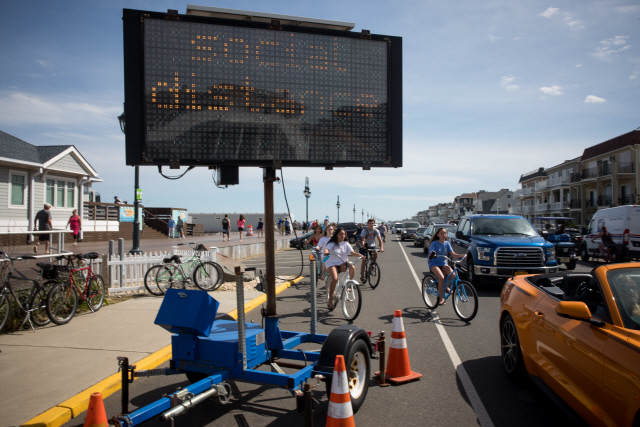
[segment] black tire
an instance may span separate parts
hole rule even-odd
[[[371,288],[374,289],[379,285],[381,273],[378,265],[376,261],[372,261],[369,266],[367,272],[367,279],[369,283]]]
[[[576,268],[577,264],[577,262],[575,258],[572,258],[569,263],[566,263],[566,266],[568,270],[573,270]]]
[[[73,317],[77,309],[78,298],[76,289],[69,283],[62,282],[54,286],[48,294],[46,310],[48,315],[52,322],[58,325],[62,325],[68,323]]]
[[[355,414],[360,408],[364,402],[368,391],[370,374],[371,374],[370,361],[370,353],[366,343],[362,339],[358,339],[353,344],[345,357],[345,364],[348,382],[353,413]],[[329,400],[333,381],[332,377],[328,377],[326,381],[327,397]]]
[[[582,245],[581,248],[581,260],[584,262],[588,262],[590,257],[588,252],[587,245]]]
[[[362,302],[361,291],[357,282],[349,279],[342,290],[341,301],[342,309],[345,319],[351,322],[357,318],[361,309]]]
[[[467,264],[467,281],[471,283],[474,287],[478,285],[478,279],[475,274],[474,265],[474,264],[473,260],[469,257]]]
[[[0,296],[0,331],[2,331],[6,324],[10,315],[11,309],[11,305],[8,296],[5,292],[5,289]]]
[[[193,279],[196,286],[202,290],[207,291],[212,291],[218,288],[221,283],[222,283],[223,277],[220,273],[221,268],[215,263],[210,260],[199,265],[193,272]]]
[[[428,272],[424,277],[422,281],[422,297],[425,304],[428,308],[433,310],[437,307],[439,302],[438,281],[434,274]]]
[[[526,370],[523,359],[516,326],[510,314],[506,314],[502,319],[500,328],[501,344],[501,351],[503,368],[507,376],[512,380],[516,381],[524,378],[526,374]]]
[[[460,279],[457,286],[453,293],[452,298],[453,307],[456,314],[461,320],[468,322],[472,320],[476,316],[478,309],[478,297],[477,292],[471,283]]]
[[[352,236],[349,236],[348,240],[350,244],[355,244],[357,240],[356,236],[354,235],[350,235]]]
[[[96,313],[102,306],[104,302],[107,290],[103,279],[100,275],[96,275],[89,279],[89,286],[87,290],[87,303],[91,308]]]
[[[43,287],[35,292],[28,306],[33,310],[30,313],[30,317],[33,324],[40,327],[47,325],[51,321],[47,313],[46,307],[47,305],[47,299],[48,295],[47,291],[51,289],[56,282],[46,282]]]
[[[144,284],[147,291],[153,295],[158,296],[163,296],[165,291],[157,282],[157,276],[164,267],[163,265],[155,265],[148,269],[145,275],[144,280]]]
[[[174,273],[178,270],[164,266],[163,266],[159,270],[156,276],[155,280],[156,284],[156,288],[164,294],[166,290],[174,287],[177,282],[178,284],[178,279],[174,278]]]
[[[302,249],[307,250],[311,249],[312,247],[312,245],[308,243],[304,243],[302,246]]]
[[[610,249],[609,254],[609,262],[612,263],[617,263],[618,261],[618,257],[617,248],[614,247]]]
[[[423,245],[423,251],[426,255],[428,252],[428,247],[425,245]]]

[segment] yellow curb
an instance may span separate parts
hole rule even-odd
[[[88,408],[91,393],[101,392],[103,399],[121,389],[121,373],[117,373],[110,376],[91,387],[79,393],[75,396],[46,411],[22,425],[22,427],[58,427],[85,412]],[[152,369],[160,365],[170,359],[172,355],[171,344],[161,349],[135,363],[136,370],[141,370]],[[245,314],[266,301],[266,294],[256,298],[245,305]],[[280,293],[295,283],[300,281],[304,278],[300,276],[297,278],[283,283],[276,288],[276,294]],[[229,313],[235,320],[237,317],[237,308]]]

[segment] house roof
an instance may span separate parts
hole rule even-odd
[[[538,177],[546,177],[547,173],[543,167],[540,167],[537,171],[533,171],[522,174],[520,178],[519,183]]]
[[[43,167],[47,167],[64,156],[70,153],[86,167],[95,178],[97,173],[76,148],[72,145],[36,146],[4,132],[0,130],[0,157],[8,160],[12,160],[18,163],[29,163],[35,166]]]
[[[582,161],[603,155],[612,151],[636,144],[640,144],[640,130],[635,130],[585,149],[582,156]]]

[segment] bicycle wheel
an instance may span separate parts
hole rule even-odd
[[[53,323],[60,325],[68,323],[75,314],[77,307],[77,300],[78,298],[76,289],[69,283],[62,282],[54,286],[48,294],[46,310],[49,317]]]
[[[163,296],[165,288],[161,287],[157,280],[158,275],[163,268],[166,268],[162,265],[156,265],[149,268],[145,275],[144,280],[144,284],[147,291],[153,295],[159,296]]]
[[[351,321],[355,320],[359,314],[362,302],[359,284],[355,281],[351,280],[346,283],[341,295],[342,303],[342,308],[343,314],[346,320]]]
[[[6,288],[5,287],[0,295],[0,332],[4,328],[6,324],[9,317],[10,317],[11,305],[6,292]]]
[[[435,309],[438,305],[439,300],[438,285],[438,281],[436,277],[431,273],[427,273],[424,277],[422,283],[422,297],[426,305],[430,309]]]
[[[193,277],[195,285],[202,290],[207,291],[211,291],[217,289],[222,282],[223,275],[220,273],[221,269],[217,264],[211,261],[207,261],[199,265],[193,272]]]
[[[107,292],[104,281],[101,276],[95,275],[94,277],[90,278],[86,296],[87,300],[87,304],[92,308],[94,312],[98,311],[102,306]]]
[[[378,262],[372,261],[367,271],[367,279],[369,282],[371,288],[375,289],[378,285],[380,281],[380,269],[377,263]]]
[[[30,317],[33,324],[37,326],[44,326],[52,321],[48,316],[46,309],[48,296],[47,292],[51,289],[56,282],[51,281],[45,283],[42,288],[37,289],[32,298],[29,304],[30,310]]]
[[[471,321],[476,316],[478,308],[478,298],[477,293],[472,284],[463,280],[459,280],[457,286],[452,295],[454,310],[459,318],[464,321]]]
[[[177,280],[174,277],[174,273],[175,269],[169,267],[161,266],[155,278],[156,288],[163,296],[167,289],[173,288],[173,287]]]

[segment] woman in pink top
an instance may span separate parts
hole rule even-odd
[[[77,211],[78,210],[74,209],[71,216],[68,221],[67,225],[72,231],[72,232],[74,243],[72,244],[77,245],[78,235],[79,237],[79,232],[81,228],[81,219],[79,215],[77,215]]]
[[[243,215],[241,214],[239,217],[238,221],[237,219],[237,225],[240,237],[240,242],[242,242],[242,236],[244,229],[245,223],[245,219]]]

